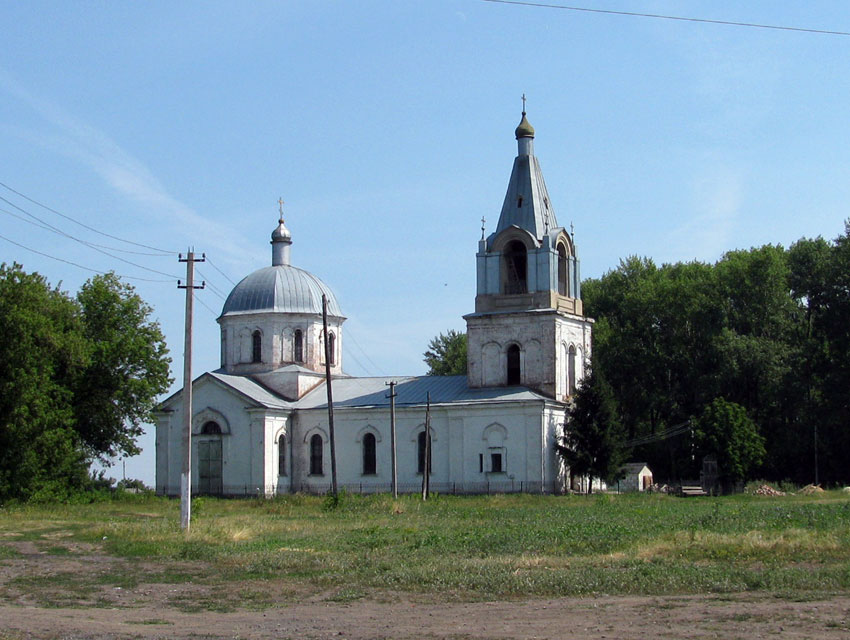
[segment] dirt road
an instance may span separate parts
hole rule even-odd
[[[192,579],[191,574],[198,564],[147,565],[109,556],[90,545],[73,545],[73,555],[52,555],[25,541],[14,545],[20,555],[0,561],[0,640],[37,639],[197,638],[388,639],[519,639],[566,638],[583,639],[764,638],[837,639],[850,637],[850,595],[825,595],[790,601],[770,594],[709,595],[680,597],[632,597],[610,596],[482,602],[455,602],[443,595],[435,596],[383,592],[366,594],[341,591],[316,592],[312,586],[271,580],[231,583]],[[170,580],[138,580],[139,576],[154,577],[167,568]],[[175,572],[186,572],[187,579],[174,580]],[[120,585],[120,575],[138,578]]]

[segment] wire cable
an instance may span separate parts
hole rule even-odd
[[[125,249],[92,243],[75,238],[69,234],[60,231],[46,223],[35,217],[36,221],[28,219],[4,208],[0,208],[1,212],[34,226],[43,230],[49,231],[70,237],[75,240],[93,248],[97,247],[108,250],[138,255],[161,257],[167,256],[172,254],[144,252]]]
[[[1,181],[0,186],[25,199],[34,204],[89,230],[109,238],[132,245],[157,251],[163,254],[170,255],[178,253],[178,252],[143,244],[128,240],[106,233],[79,221],[72,217],[62,213],[16,190]]]
[[[200,269],[196,267],[197,273],[203,278],[207,288],[213,293],[222,299],[222,300],[226,300],[226,294],[220,289],[213,284],[209,279]]]
[[[0,234],[0,238],[12,244],[36,254],[67,264],[89,271],[100,274],[106,274],[107,272],[89,267],[42,252],[31,248],[8,238]],[[114,274],[120,278],[151,282],[172,282],[173,278],[169,280],[144,278],[135,276],[129,276],[118,274]]]
[[[0,195],[0,201],[5,202],[28,216],[47,226],[50,230],[59,235],[66,237],[103,254],[131,265],[138,268],[172,278],[177,278],[177,276],[133,262],[124,258],[112,254],[84,240],[82,240],[57,228]]]
[[[825,35],[850,36],[850,32],[765,24],[690,17],[603,9],[534,2],[523,0],[480,0],[484,2],[522,6],[527,7],[557,9],[581,12],[616,15],[680,21],[712,24],[753,28],[799,32]]]
[[[206,256],[206,262],[211,266],[230,282],[234,287],[237,283],[232,280],[226,273],[219,268],[210,260],[209,256]]]
[[[345,334],[357,348],[368,362],[374,367],[371,371],[367,368],[362,366],[362,363],[359,363],[364,370],[376,377],[381,377],[380,373],[382,370],[369,356],[363,347],[359,343],[352,332],[348,329]]]

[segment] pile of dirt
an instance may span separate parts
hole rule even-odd
[[[809,484],[802,488],[798,493],[803,495],[807,495],[823,493],[824,491],[822,488],[816,485]]]
[[[776,489],[766,484],[763,484],[752,491],[752,495],[769,496],[782,496],[786,495],[785,492]]]

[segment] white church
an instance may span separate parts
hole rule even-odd
[[[590,356],[592,320],[583,315],[578,258],[572,235],[558,225],[533,147],[534,131],[524,112],[515,133],[518,149],[496,231],[480,240],[476,256],[477,288],[474,312],[467,314],[468,366],[467,376],[355,377],[344,374],[342,358],[343,326],[346,319],[331,289],[314,275],[291,264],[292,237],[282,218],[271,236],[272,264],[245,277],[230,293],[218,319],[221,329],[221,367],[193,381],[192,422],[192,493],[227,495],[270,495],[293,492],[327,492],[332,484],[322,308],[322,295],[327,297],[328,337],[332,383],[336,461],[339,486],[358,492],[389,491],[392,482],[389,382],[394,380],[398,490],[418,491],[426,465],[426,400],[430,395],[430,487],[444,493],[511,492],[562,492],[568,476],[555,446],[563,428],[566,403],[584,374]],[[156,428],[156,492],[179,496],[183,454],[183,393],[178,391],[159,406]]]

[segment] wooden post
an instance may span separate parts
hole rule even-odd
[[[324,335],[325,369],[326,375],[327,400],[328,404],[329,430],[331,457],[332,487],[332,494],[335,498],[338,494],[335,448],[334,420],[331,369],[331,360],[329,346],[329,338],[327,316],[327,297],[324,293],[322,296],[322,312]]]
[[[396,434],[395,415],[395,399],[397,395],[394,388],[397,383],[393,380],[386,384],[391,388],[389,393],[390,403],[391,456],[392,488],[392,494],[394,499],[398,499],[397,463]]]
[[[431,439],[430,432],[430,392],[427,393],[426,408],[425,431],[424,462],[423,467],[422,497],[423,501],[429,497],[430,489],[430,459],[431,455],[430,444]]]
[[[190,528],[191,514],[191,461],[192,457],[191,434],[192,410],[192,337],[193,315],[193,292],[195,288],[202,289],[205,285],[195,286],[194,281],[194,263],[204,261],[205,256],[198,260],[194,256],[194,252],[190,250],[185,258],[178,256],[179,262],[186,262],[187,266],[186,284],[182,286],[178,280],[178,288],[186,289],[184,356],[183,407],[183,454],[181,478],[181,528],[188,532]]]

